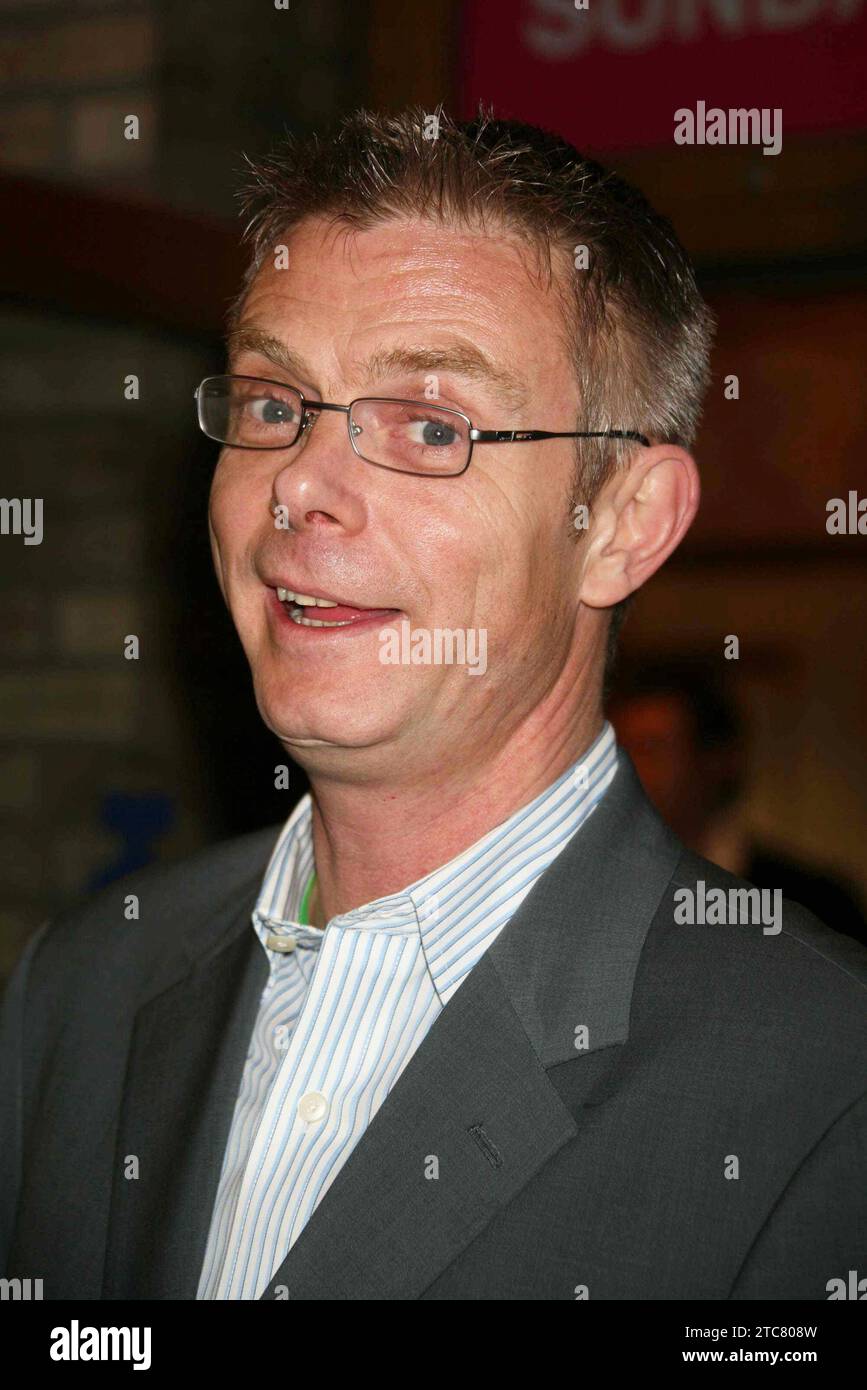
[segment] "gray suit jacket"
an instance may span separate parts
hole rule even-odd
[[[865,1071],[867,951],[789,903],[779,936],[755,926],[677,925],[674,894],[679,886],[737,887],[737,880],[685,851],[648,804],[627,757],[602,803],[541,879],[436,1021],[263,1295],[296,1299],[589,1299],[827,1299],[827,1281],[867,1270],[867,1106]],[[228,1131],[267,965],[249,917],[277,829],[220,845],[179,866],[145,871],[42,930],[26,950],[6,994],[2,1025],[2,1234],[7,1277],[43,1278],[46,1299],[194,1299]],[[124,896],[140,896],[140,921],[124,920]],[[125,1177],[129,1156],[138,1158],[138,1178]]]

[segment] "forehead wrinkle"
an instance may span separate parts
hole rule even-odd
[[[518,377],[494,364],[485,354],[470,344],[456,344],[440,348],[419,348],[397,347],[375,350],[364,363],[357,366],[358,379],[365,378],[375,380],[399,372],[428,373],[447,372],[493,386],[510,407],[521,410],[527,403],[527,389]]]
[[[509,408],[520,411],[528,404],[528,392],[523,382],[515,375],[495,365],[481,350],[470,344],[457,344],[439,348],[413,348],[400,346],[376,349],[362,364],[354,364],[353,372],[356,380],[375,380],[399,372],[437,373],[448,372],[476,381],[493,386]],[[304,359],[279,339],[252,324],[241,324],[227,334],[227,351],[230,359],[244,351],[256,352],[287,372],[308,379],[310,370]]]

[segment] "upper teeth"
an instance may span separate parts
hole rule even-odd
[[[300,606],[316,606],[325,608],[338,606],[336,602],[304,594],[296,593],[290,590],[278,587],[277,592],[279,601],[290,601]]]

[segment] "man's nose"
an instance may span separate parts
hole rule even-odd
[[[314,515],[327,516],[351,531],[363,523],[364,507],[362,497],[365,467],[352,448],[347,429],[347,416],[341,412],[317,411],[306,412],[299,440],[281,457],[273,483],[273,502],[282,509],[291,529],[299,529]]]

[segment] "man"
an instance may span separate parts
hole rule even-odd
[[[744,823],[741,804],[747,775],[747,735],[718,663],[696,654],[648,663],[631,672],[619,670],[609,711],[621,746],[629,753],[643,786],[660,815],[690,849],[760,887],[782,891],[783,895],[832,923],[836,929],[867,945],[867,928],[854,886],[813,864],[801,862],[753,839]]]
[[[44,931],[27,951],[6,998],[6,1275],[43,1277],[46,1297],[228,1299],[818,1299],[855,1264],[864,1214],[864,953],[798,908],[707,924],[707,896],[748,888],[685,850],[652,809],[602,713],[601,691],[613,617],[683,539],[698,506],[699,482],[690,451],[706,380],[711,321],[681,246],[639,194],[550,135],[492,119],[428,130],[421,110],[395,116],[355,115],[329,140],[284,147],[252,171],[252,267],[231,317],[227,374],[198,388],[199,424],[223,445],[211,493],[210,525],[217,575],[250,664],[260,714],[287,753],[308,771],[312,792],[283,826],[220,846],[179,867],[144,873]]]

